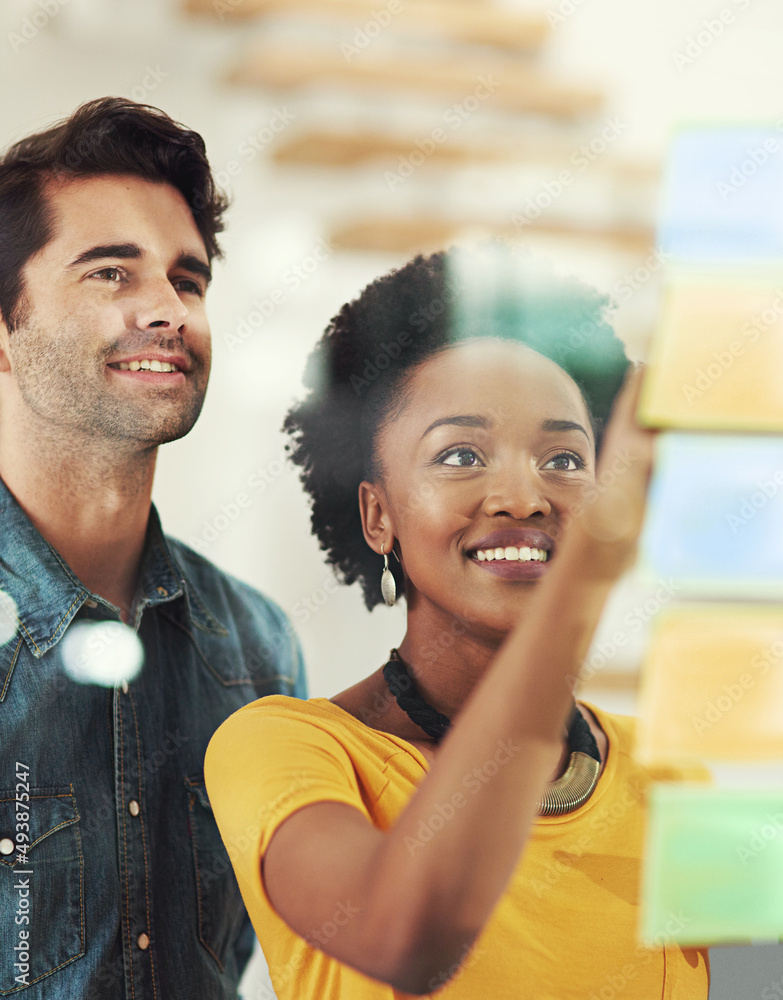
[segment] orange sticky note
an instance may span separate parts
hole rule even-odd
[[[673,280],[666,293],[660,325],[653,342],[649,366],[640,401],[640,421],[650,426],[691,429],[755,431],[783,431],[783,282],[733,282],[725,278],[700,278],[681,276]]]
[[[735,605],[712,603],[674,606],[662,610],[654,623],[642,677],[636,755],[647,764],[680,764],[706,760],[747,762],[783,759],[783,609],[774,605]]]

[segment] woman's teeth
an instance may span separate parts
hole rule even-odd
[[[510,561],[536,561],[545,562],[548,558],[548,550],[531,547],[524,547],[506,546],[475,551],[475,558],[479,561],[505,560]]]

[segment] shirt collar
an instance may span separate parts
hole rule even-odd
[[[0,478],[0,600],[7,594],[13,603],[21,634],[34,656],[40,657],[59,642],[69,624],[86,601],[93,601],[117,615],[118,610],[83,585],[52,546],[41,536]],[[137,622],[145,606],[154,606],[183,597],[188,614],[193,624],[206,631],[222,635],[227,634],[226,629],[209,610],[201,597],[179,567],[163,534],[158,514],[153,504],[150,513],[137,598]]]

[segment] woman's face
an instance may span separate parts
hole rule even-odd
[[[577,385],[553,362],[523,345],[489,340],[459,345],[429,359],[413,375],[403,410],[382,428],[377,443],[383,478],[380,490],[405,574],[409,615],[421,616],[429,628],[448,627],[455,615],[494,635],[504,635],[520,616],[538,580],[550,570],[566,521],[595,481],[595,446],[586,406]]]

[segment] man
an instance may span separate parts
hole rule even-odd
[[[52,129],[19,142],[0,160],[0,620],[0,807],[0,992],[29,1000],[158,998],[168,1000],[233,997],[254,938],[203,786],[202,761],[210,736],[227,715],[258,696],[272,693],[305,694],[299,651],[284,615],[262,596],[163,534],[151,497],[157,446],[188,433],[201,409],[210,369],[210,338],[204,303],[225,203],[214,187],[201,138],[154,109],[116,98],[90,102]],[[124,643],[113,636],[122,621],[142,640],[143,664],[138,676],[105,686],[72,680],[97,655],[113,671]]]

